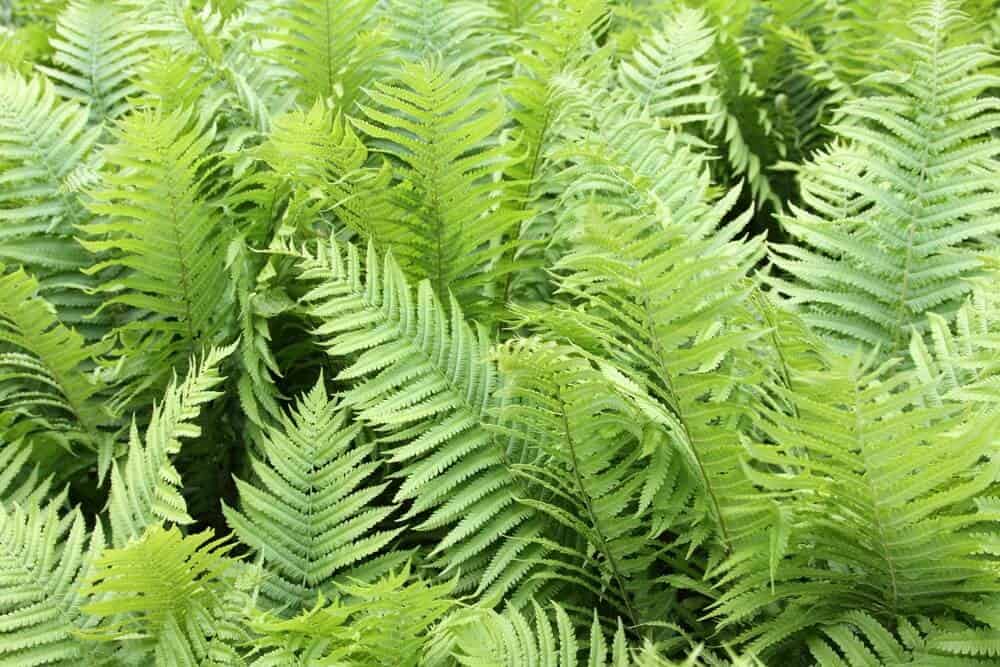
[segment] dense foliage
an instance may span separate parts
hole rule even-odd
[[[428,665],[432,666],[995,665],[1000,659],[1000,66],[1000,4],[987,0],[223,0],[0,0],[0,665]]]

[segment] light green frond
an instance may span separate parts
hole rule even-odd
[[[79,443],[94,451],[99,450],[103,438],[100,428],[110,420],[97,399],[104,386],[102,382],[88,372],[109,346],[105,343],[87,344],[81,335],[61,324],[53,307],[39,293],[39,283],[21,269],[4,274],[0,265],[0,409],[14,411],[26,417],[44,421],[51,432],[68,443]]]
[[[54,503],[25,509],[0,503],[0,665],[7,667],[30,667],[36,665],[100,664],[101,647],[89,645],[74,635],[91,625],[80,609],[87,599],[81,588],[91,569],[93,561],[105,545],[99,523],[92,534],[88,535],[83,517],[78,510],[61,517]]]
[[[263,591],[293,612],[312,604],[318,594],[329,591],[334,578],[359,576],[351,569],[363,564],[377,574],[373,561],[403,529],[382,530],[395,508],[375,504],[388,485],[370,480],[381,464],[374,455],[374,443],[359,443],[360,423],[349,424],[349,412],[328,398],[322,377],[312,390],[299,399],[293,411],[283,417],[281,425],[264,430],[259,445],[267,460],[253,458],[251,467],[257,481],[253,484],[237,479],[241,511],[224,506],[225,518],[242,542],[260,552],[271,577]]]
[[[124,323],[117,329],[129,348],[141,349],[141,368],[125,367],[125,400],[148,389],[158,392],[165,384],[173,367],[180,367],[204,347],[232,334],[232,301],[224,255],[228,233],[217,205],[211,200],[205,180],[217,163],[209,149],[215,132],[208,120],[187,109],[169,113],[157,109],[135,113],[122,120],[116,132],[117,142],[107,148],[100,183],[92,193],[91,211],[102,217],[86,225],[84,247],[98,255],[99,261],[87,270],[104,280],[99,289],[105,296],[102,307],[122,311]]]
[[[800,244],[775,246],[773,262],[794,280],[775,277],[772,283],[810,323],[844,345],[880,346],[887,353],[902,352],[914,331],[924,332],[929,311],[950,319],[970,289],[966,280],[980,272],[975,250],[1000,230],[1000,195],[996,188],[996,160],[1000,145],[991,135],[1000,125],[1000,101],[984,94],[999,81],[989,70],[997,58],[983,44],[950,44],[946,36],[962,19],[951,2],[930,2],[916,13],[910,25],[919,39],[898,41],[894,47],[906,56],[906,70],[887,71],[872,78],[886,93],[850,101],[842,110],[846,120],[834,129],[847,144],[822,156],[802,174],[809,181],[803,188],[810,208],[783,220],[786,229]]]
[[[58,101],[54,87],[43,76],[34,76],[27,79],[8,70],[0,73],[0,85],[5,93],[0,98],[0,261],[9,265],[23,265],[41,280],[45,296],[58,307],[65,322],[77,325],[99,303],[81,292],[90,283],[78,271],[88,263],[87,254],[73,238],[77,226],[90,217],[78,197],[67,186],[76,171],[91,169],[100,129],[87,127],[87,110],[74,103]]]
[[[449,67],[457,69],[474,62],[487,73],[496,67],[499,48],[502,44],[502,36],[497,29],[501,16],[489,3],[472,0],[390,0],[382,5],[382,13],[391,29],[390,38],[395,57],[400,62],[414,63],[430,59],[440,59]]]
[[[180,492],[181,480],[171,458],[180,451],[182,440],[197,438],[202,430],[194,423],[200,412],[200,407],[220,395],[215,389],[223,380],[217,368],[235,347],[210,349],[200,361],[193,361],[183,382],[173,381],[165,392],[162,403],[154,407],[144,439],[140,437],[134,422],[131,430],[127,460],[120,467],[116,462],[112,469],[112,481],[109,503],[109,514],[114,545],[121,546],[142,535],[147,527],[165,521],[180,524],[192,523]]]
[[[837,610],[856,609],[876,615],[961,614],[970,605],[997,593],[996,555],[979,540],[994,529],[999,516],[991,495],[1000,471],[990,456],[995,417],[980,415],[962,416],[958,406],[923,407],[923,390],[915,374],[895,369],[897,363],[878,364],[870,359],[835,359],[831,369],[799,373],[787,398],[796,410],[762,409],[757,425],[760,439],[747,444],[752,480],[783,507],[789,518],[788,540],[776,569],[764,567],[767,552],[738,551],[716,574],[726,590],[714,612],[723,618],[722,627],[770,613],[771,604],[783,603],[776,617],[745,630],[743,637],[758,651],[836,616]]]
[[[498,134],[504,122],[504,108],[495,91],[483,86],[478,69],[470,73],[434,60],[402,67],[398,86],[378,82],[370,92],[371,103],[361,106],[366,118],[353,121],[363,132],[377,142],[378,149],[400,161],[394,193],[400,213],[399,232],[391,247],[410,277],[429,280],[438,298],[446,302],[451,292],[467,310],[479,301],[483,285],[495,280],[505,267],[492,264],[505,249],[506,235],[520,219],[511,208],[504,182],[496,180],[511,160]]]
[[[51,475],[43,478],[38,465],[31,465],[32,447],[20,440],[11,440],[9,427],[10,413],[0,413],[0,507],[12,508],[15,504],[23,508],[43,507],[48,499],[52,482]]]
[[[256,634],[255,648],[263,654],[252,663],[253,667],[277,667],[287,665],[360,665],[412,667],[427,664],[421,660],[428,637],[434,627],[456,603],[450,597],[454,587],[453,582],[434,585],[411,577],[409,565],[372,583],[351,582],[338,585],[339,599],[328,602],[320,598],[314,607],[290,619],[282,619],[269,614],[260,614],[251,620],[250,627]]]
[[[396,493],[396,502],[413,501],[406,518],[422,518],[418,528],[435,532],[440,538],[431,554],[446,572],[461,572],[465,586],[478,586],[483,594],[501,595],[531,571],[540,549],[525,543],[540,529],[532,510],[517,503],[508,457],[515,456],[483,426],[494,403],[496,369],[489,357],[489,341],[482,327],[471,328],[463,319],[457,302],[447,314],[435,298],[428,280],[420,283],[415,296],[391,256],[381,260],[370,245],[363,265],[356,246],[331,243],[312,253],[287,250],[300,256],[302,279],[313,286],[302,300],[316,323],[315,334],[333,357],[349,359],[349,364],[336,378],[352,385],[344,394],[344,401],[388,443],[399,443],[391,452],[391,463],[398,465],[401,483]]]
[[[114,3],[107,0],[72,0],[60,14],[56,27],[56,34],[51,41],[56,52],[52,61],[59,67],[40,67],[57,85],[57,89],[63,97],[77,101],[89,108],[91,122],[99,124],[121,117],[128,108],[127,97],[135,95],[139,90],[131,81],[144,58],[147,45],[142,38],[139,24],[129,14]]]
[[[386,34],[376,23],[376,0],[295,0],[284,5],[285,15],[274,20],[274,36],[280,45],[273,53],[274,58],[293,72],[303,100],[308,103],[318,100],[334,100],[338,109],[349,110],[384,58]]]
[[[92,600],[82,608],[85,613],[100,620],[100,624],[83,635],[91,640],[138,642],[156,666],[196,667],[204,663],[223,608],[223,594],[228,577],[237,567],[237,562],[227,555],[234,545],[225,538],[215,539],[211,530],[184,537],[178,528],[166,529],[159,525],[151,525],[149,529],[125,546],[104,551],[96,560],[84,591]]]

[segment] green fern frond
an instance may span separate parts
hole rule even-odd
[[[78,196],[67,187],[76,172],[92,168],[100,129],[87,127],[87,110],[74,103],[58,101],[54,87],[42,75],[26,79],[10,70],[0,73],[0,83],[5,93],[0,100],[0,163],[3,169],[0,175],[0,261],[10,265],[23,265],[41,280],[45,296],[59,309],[64,322],[77,326],[99,303],[82,292],[90,284],[78,271],[89,263],[87,254],[73,239],[77,226],[90,218]],[[88,337],[95,337],[100,332],[85,330]]]
[[[990,454],[995,418],[985,415],[963,418],[959,406],[923,407],[923,390],[915,374],[856,355],[854,359],[831,357],[831,369],[800,373],[787,397],[796,410],[763,409],[757,424],[761,439],[746,445],[753,467],[746,470],[755,483],[787,512],[789,526],[776,568],[764,566],[771,555],[760,550],[737,553],[716,574],[725,591],[714,614],[724,617],[722,628],[752,618],[781,602],[777,616],[744,631],[752,650],[761,650],[838,615],[837,610],[856,609],[878,616],[959,614],[982,598],[997,595],[996,558],[981,541],[1000,517],[990,496],[1000,473]]]
[[[339,109],[349,110],[384,58],[386,35],[375,26],[377,0],[296,0],[284,5],[287,14],[276,19],[274,38],[281,44],[273,53],[274,58],[293,72],[303,100],[308,103],[317,100],[334,100]]]
[[[61,96],[77,101],[89,108],[91,122],[99,124],[121,117],[129,107],[127,98],[136,94],[138,89],[131,80],[144,59],[146,46],[137,25],[129,14],[107,0],[72,0],[60,14],[52,44],[56,51],[53,60],[58,67],[40,67],[56,84]]]
[[[303,281],[314,285],[301,300],[317,323],[315,334],[332,356],[352,360],[336,379],[353,385],[344,395],[344,401],[386,441],[398,443],[389,460],[401,467],[396,502],[413,501],[406,518],[423,517],[418,529],[444,532],[431,554],[446,572],[463,572],[463,586],[477,586],[485,596],[502,595],[529,572],[542,549],[527,543],[539,530],[533,511],[515,502],[514,481],[508,466],[512,453],[483,426],[494,403],[496,370],[489,358],[489,340],[482,326],[469,327],[455,302],[448,315],[437,301],[428,281],[420,282],[415,297],[391,255],[381,260],[370,245],[364,265],[354,245],[341,246],[333,241],[313,253],[285,250],[300,257]]]
[[[251,467],[259,481],[255,485],[237,479],[242,511],[223,506],[227,521],[242,542],[260,552],[272,579],[266,583],[263,591],[294,611],[313,603],[318,593],[329,590],[335,576],[358,576],[351,570],[367,559],[369,568],[375,555],[383,551],[402,529],[379,530],[396,508],[373,505],[388,484],[372,484],[370,479],[381,464],[374,457],[374,444],[357,443],[361,423],[348,425],[348,412],[329,399],[321,377],[313,389],[298,400],[294,411],[282,418],[282,424],[263,431],[259,445],[267,460],[253,458]]]
[[[340,598],[327,603],[321,597],[314,607],[290,619],[281,619],[269,614],[260,614],[250,620],[250,628],[258,635],[253,644],[263,655],[252,664],[256,667],[276,667],[280,665],[335,665],[339,664],[412,667],[427,664],[421,660],[429,633],[456,603],[450,598],[455,582],[434,585],[411,577],[408,564],[397,573],[387,575],[374,582],[337,584]]]
[[[901,353],[913,332],[926,330],[926,313],[934,311],[950,319],[970,288],[965,280],[977,274],[980,266],[974,249],[1000,231],[1000,198],[995,187],[996,158],[1000,145],[990,134],[1000,125],[1000,101],[981,94],[999,82],[989,69],[997,58],[982,44],[949,45],[947,36],[963,19],[951,2],[930,2],[914,15],[911,25],[918,40],[896,42],[912,71],[889,71],[872,78],[888,90],[885,94],[852,101],[843,110],[847,120],[834,129],[849,144],[824,156],[803,175],[810,181],[803,191],[825,194],[826,203],[812,209],[793,209],[794,217],[783,219],[786,230],[801,243],[774,246],[773,262],[795,280],[775,276],[770,282],[801,310],[808,323],[844,344],[879,345],[887,353]]]
[[[503,37],[496,28],[499,24],[500,15],[491,3],[467,0],[390,0],[382,5],[382,12],[391,27],[390,40],[397,61],[410,63],[438,59],[442,60],[447,68],[459,69],[473,62],[487,73],[496,68]]]
[[[506,249],[508,231],[520,220],[510,207],[504,183],[495,180],[511,160],[498,135],[504,121],[504,106],[495,98],[495,91],[481,87],[477,75],[460,71],[456,66],[429,61],[402,68],[397,86],[378,82],[369,93],[371,104],[361,105],[366,118],[353,121],[366,134],[379,142],[379,149],[401,162],[394,191],[400,213],[399,233],[392,246],[404,269],[412,278],[429,280],[439,299],[447,301],[451,292],[467,310],[476,304],[484,284],[496,279],[504,267],[492,264]]]
[[[227,231],[206,181],[216,163],[209,150],[215,130],[207,126],[209,119],[188,110],[166,113],[157,109],[134,114],[122,120],[115,134],[118,142],[108,147],[99,185],[92,193],[91,210],[102,217],[84,226],[87,239],[81,242],[101,259],[87,270],[100,277],[107,275],[99,290],[105,295],[102,307],[123,310],[125,322],[116,330],[130,348],[142,349],[142,368],[126,368],[127,392],[160,391],[174,366],[181,366],[204,347],[232,333],[232,301],[224,255]],[[125,393],[125,402],[133,397]]]
[[[109,505],[109,515],[114,544],[119,547],[142,535],[149,526],[165,521],[188,525],[193,521],[187,513],[185,501],[180,492],[181,479],[171,460],[181,448],[181,440],[197,438],[202,430],[193,421],[199,416],[201,406],[220,395],[215,389],[223,380],[217,368],[236,346],[209,349],[202,360],[192,363],[183,382],[178,383],[174,380],[165,392],[162,403],[154,407],[143,441],[134,422],[131,431],[127,459],[123,465],[113,464]]]
[[[10,508],[16,505],[27,508],[44,506],[49,495],[53,477],[42,477],[39,466],[30,464],[32,453],[31,446],[20,440],[10,440],[9,413],[0,413],[0,506]]]
[[[85,613],[100,620],[100,624],[83,634],[85,639],[106,641],[141,642],[143,651],[158,665],[196,666],[203,665],[222,610],[226,579],[238,562],[227,556],[235,545],[224,538],[216,539],[210,530],[184,537],[176,526],[168,530],[159,525],[153,525],[136,540],[123,547],[106,550],[96,559],[84,593],[93,599],[82,608]]]
[[[81,641],[74,633],[91,625],[80,609],[87,599],[81,587],[88,576],[94,560],[105,545],[100,525],[88,536],[83,517],[77,509],[64,517],[59,516],[55,503],[25,509],[0,503],[0,665],[7,667],[25,667],[40,665],[100,664],[101,648]]]
[[[97,400],[104,387],[103,383],[87,372],[110,347],[105,343],[89,344],[75,330],[67,328],[58,319],[54,309],[40,294],[39,282],[20,269],[4,273],[0,264],[0,394],[0,409],[15,411],[31,418],[43,420],[52,434],[59,433],[66,444],[79,443],[94,451],[103,450],[101,427],[109,423],[109,417]]]

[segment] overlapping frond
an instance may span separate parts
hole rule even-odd
[[[142,368],[126,368],[127,387],[126,400],[148,388],[159,391],[165,384],[173,367],[182,365],[205,346],[230,335],[232,302],[224,256],[228,232],[206,182],[216,164],[209,148],[215,131],[207,125],[211,120],[187,109],[169,113],[154,109],[127,116],[116,131],[117,142],[107,148],[100,183],[92,193],[91,210],[101,217],[86,225],[84,246],[100,257],[87,271],[104,279],[99,289],[105,297],[101,308],[121,311],[122,324],[116,329],[128,348],[143,349]]]
[[[283,417],[281,425],[264,430],[259,445],[267,460],[253,458],[251,467],[258,481],[254,485],[237,479],[241,510],[224,507],[225,516],[239,540],[259,551],[273,578],[265,584],[265,592],[293,610],[311,605],[319,593],[329,590],[335,577],[358,577],[357,565],[378,575],[378,555],[402,529],[381,530],[395,508],[375,504],[388,485],[370,480],[380,466],[373,443],[362,444],[359,440],[361,423],[348,424],[349,412],[328,398],[322,377],[313,389],[298,400],[294,411]],[[392,563],[381,563],[383,572]]]
[[[181,450],[181,441],[196,438],[202,433],[195,421],[199,415],[201,406],[220,395],[215,389],[223,380],[217,368],[235,347],[209,349],[203,358],[192,364],[183,382],[173,381],[164,394],[162,402],[154,408],[143,440],[134,422],[131,429],[127,460],[120,467],[116,462],[112,469],[112,481],[109,503],[109,516],[114,544],[119,547],[142,535],[149,526],[165,521],[180,524],[192,523],[180,490],[181,480],[171,458]]]
[[[104,546],[104,538],[99,525],[88,535],[83,517],[78,510],[61,517],[55,504],[23,508],[0,503],[0,665],[7,667],[27,667],[38,665],[100,664],[101,647],[87,644],[74,634],[90,625],[80,608],[86,599],[81,586],[88,576],[94,559]]]
[[[235,544],[225,538],[215,539],[211,530],[184,536],[177,527],[166,529],[159,525],[152,525],[137,539],[122,547],[105,550],[96,560],[83,592],[94,599],[82,607],[85,613],[101,621],[98,625],[88,630],[84,637],[91,640],[123,640],[126,644],[138,642],[142,647],[131,651],[154,661],[156,665],[198,666],[206,663],[221,615],[225,611],[224,596],[228,577],[237,569],[237,562],[227,556]]]
[[[131,80],[144,59],[147,46],[142,38],[141,25],[128,13],[114,3],[106,0],[74,0],[60,13],[55,31],[57,36],[51,40],[55,53],[53,60],[58,67],[40,67],[57,85],[57,89],[63,97],[76,101],[89,108],[91,122],[98,124],[113,120],[123,115],[128,108],[127,97],[137,94],[138,89]]]
[[[932,311],[950,319],[970,288],[966,280],[979,270],[975,247],[1000,231],[1000,198],[996,190],[996,159],[1000,145],[992,135],[1000,124],[999,100],[983,93],[998,83],[990,68],[996,59],[986,46],[975,44],[949,45],[948,34],[963,18],[951,3],[934,1],[916,13],[911,26],[917,38],[898,41],[896,47],[906,59],[905,67],[874,77],[888,92],[848,103],[843,110],[846,120],[834,129],[847,143],[840,149],[823,155],[804,174],[814,199],[784,222],[786,230],[801,243],[775,245],[774,263],[794,280],[776,276],[771,282],[801,310],[810,325],[847,344],[880,345],[887,353],[903,351],[913,332],[926,330],[926,313]]]
[[[75,330],[67,328],[58,319],[54,308],[39,294],[40,284],[22,269],[4,273],[0,265],[0,409],[43,421],[50,434],[62,438],[66,444],[79,443],[96,452],[100,447],[102,439],[100,427],[108,421],[108,416],[96,398],[103,388],[101,381],[87,373],[109,346],[103,343],[88,344]]]
[[[77,195],[67,186],[78,171],[91,169],[100,129],[88,127],[87,110],[75,103],[60,101],[52,84],[42,76],[27,78],[8,70],[0,73],[0,85],[5,93],[0,98],[0,248],[0,261],[10,265],[23,265],[41,280],[46,294],[59,308],[65,323],[78,324],[98,303],[85,297],[80,288],[88,284],[79,270],[88,264],[87,254],[73,239],[77,226],[88,219],[89,215]]]
[[[400,233],[393,241],[393,250],[404,269],[414,279],[428,279],[439,299],[447,301],[451,292],[467,310],[479,301],[483,285],[495,279],[505,267],[492,263],[505,250],[507,232],[520,220],[511,208],[504,183],[496,178],[511,160],[498,135],[504,121],[504,107],[490,88],[483,87],[479,71],[470,73],[434,60],[402,67],[397,86],[378,82],[370,92],[371,104],[361,105],[366,118],[353,121],[366,134],[378,142],[378,149],[399,160],[398,185],[393,189],[400,215]]]
[[[389,443],[397,443],[389,460],[400,467],[401,484],[396,493],[396,502],[412,501],[407,517],[423,519],[416,527],[442,535],[431,554],[448,572],[462,571],[464,585],[501,595],[531,570],[539,549],[524,542],[539,531],[531,510],[517,503],[508,457],[517,456],[483,426],[494,403],[496,369],[489,357],[489,339],[483,327],[467,325],[456,302],[447,314],[435,297],[429,281],[421,281],[414,295],[391,255],[381,260],[370,245],[364,264],[355,246],[329,243],[301,256],[302,279],[313,285],[302,300],[317,323],[315,333],[331,355],[351,362],[336,378],[354,385],[343,395],[346,404]]]
[[[853,358],[831,357],[832,368],[798,374],[788,398],[796,410],[762,409],[757,424],[761,437],[748,445],[753,481],[782,507],[784,528],[774,549],[739,550],[719,572],[719,583],[727,588],[715,612],[724,618],[722,627],[757,617],[778,601],[783,603],[777,616],[747,628],[744,635],[757,650],[772,646],[794,634],[831,620],[843,609],[857,609],[879,617],[930,615],[961,617],[997,591],[995,549],[990,545],[998,516],[994,491],[1000,470],[992,451],[995,417],[980,415],[961,419],[961,406],[923,407],[923,390],[914,373],[894,370],[895,362],[880,363],[857,355]]]
[[[293,72],[303,100],[308,101],[333,99],[339,109],[349,110],[385,56],[387,35],[377,24],[376,0],[296,0],[284,5],[285,14],[274,22],[274,36],[281,46],[272,53],[275,59]]]

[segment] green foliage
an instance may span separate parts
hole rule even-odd
[[[418,666],[987,666],[1000,659],[1000,349],[997,48],[1000,14],[992,0],[500,0],[0,0],[0,665]]]

